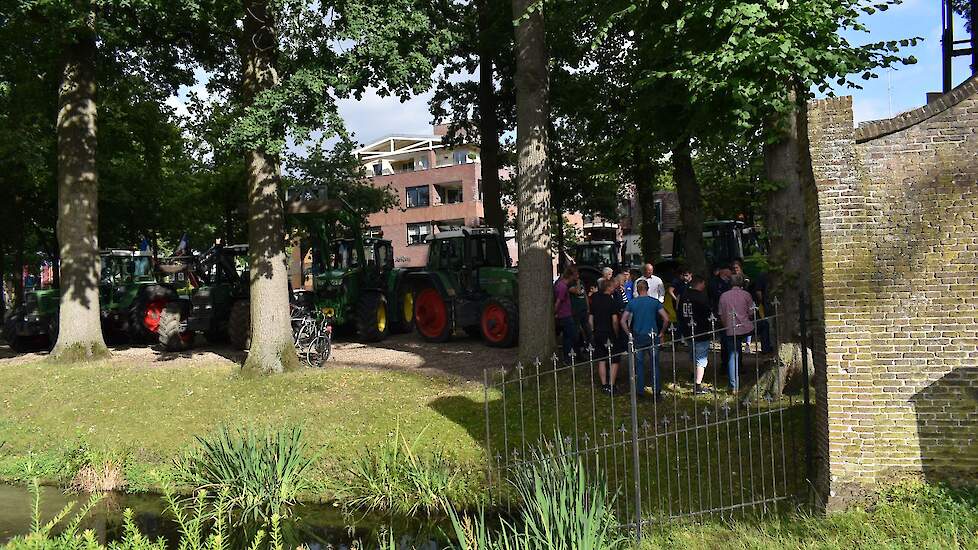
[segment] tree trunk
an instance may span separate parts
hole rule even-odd
[[[14,272],[16,275],[13,280],[13,289],[14,295],[12,301],[12,307],[15,309],[23,303],[24,297],[24,276],[23,276],[25,260],[25,242],[26,230],[23,209],[22,198],[18,195],[13,198],[14,206],[12,217],[13,234],[14,258]]]
[[[248,188],[248,234],[250,265],[250,299],[251,343],[244,369],[252,373],[265,374],[278,373],[298,367],[298,359],[294,349],[290,321],[290,306],[284,219],[284,206],[279,194],[280,170],[277,157],[255,148],[245,154]],[[246,103],[251,104],[259,93],[279,84],[275,64],[275,52],[277,48],[274,17],[266,2],[259,0],[254,2],[246,1],[243,40],[243,86]]]
[[[696,178],[691,155],[691,139],[685,135],[672,150],[673,175],[680,207],[680,216],[685,265],[694,273],[705,277],[709,275],[703,244],[703,232],[704,218],[700,188]]]
[[[525,360],[550,357],[554,350],[554,315],[553,308],[551,238],[551,212],[549,178],[547,163],[549,104],[549,88],[547,58],[542,5],[527,15],[527,7],[534,4],[536,0],[513,0],[513,14],[519,21],[516,30],[517,63],[515,76],[517,112],[517,184],[519,272],[520,349],[519,356]]]
[[[633,153],[633,178],[641,217],[639,231],[643,260],[654,264],[661,255],[661,238],[655,203],[656,179],[656,166],[650,156],[644,153],[640,147],[635,147]]]
[[[499,167],[499,125],[495,86],[493,79],[494,69],[494,52],[490,32],[490,17],[487,0],[480,0],[478,4],[479,48],[480,63],[478,100],[479,104],[479,132],[481,137],[480,152],[482,189],[485,225],[496,229],[501,235],[505,235],[505,215],[501,203],[501,186],[498,173]]]
[[[66,45],[62,54],[65,61],[59,93],[59,109],[57,119],[58,163],[58,212],[57,229],[61,262],[61,293],[58,340],[52,352],[53,359],[71,361],[109,355],[101,332],[99,293],[98,217],[98,180],[96,167],[97,127],[96,100],[96,38],[91,29]]]
[[[766,224],[770,244],[769,257],[768,292],[771,298],[778,298],[780,305],[775,329],[781,342],[799,342],[799,292],[808,289],[809,245],[805,212],[804,177],[811,169],[808,154],[807,127],[807,106],[801,101],[795,111],[784,118],[784,127],[779,129],[781,138],[776,142],[765,146],[764,155],[765,174],[768,181],[778,183],[780,187],[768,194]]]

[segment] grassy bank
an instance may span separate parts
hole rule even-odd
[[[233,364],[168,363],[136,364],[114,360],[66,366],[42,363],[0,364],[0,442],[0,479],[22,481],[26,457],[31,455],[45,481],[66,482],[86,463],[111,463],[121,466],[131,492],[152,488],[151,469],[165,468],[193,442],[195,436],[210,433],[223,423],[234,426],[303,424],[311,448],[321,451],[313,483],[323,483],[363,448],[383,442],[397,429],[410,438],[420,434],[420,446],[448,450],[460,462],[481,461],[482,451],[477,439],[454,419],[472,417],[473,424],[481,420],[482,386],[445,377],[420,375],[396,370],[337,368],[299,372],[258,379],[243,379]]]
[[[873,506],[822,516],[808,516],[770,517],[756,522],[742,521],[732,524],[717,522],[698,524],[675,524],[650,532],[643,548],[728,549],[852,549],[911,549],[978,548],[978,489],[958,490],[939,485],[930,485],[917,482],[908,482],[885,489]]]

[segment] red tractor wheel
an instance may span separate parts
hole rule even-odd
[[[155,334],[159,333],[160,320],[168,302],[164,299],[155,299],[146,304],[142,321],[143,325],[148,332]]]
[[[438,291],[433,288],[425,288],[417,296],[414,303],[415,324],[420,335],[426,340],[434,342],[445,342],[451,337],[451,330],[446,303]]]
[[[487,345],[494,347],[510,347],[515,344],[518,333],[518,320],[516,306],[511,301],[501,298],[490,298],[483,306],[480,321],[482,336]]]

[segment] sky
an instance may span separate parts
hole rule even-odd
[[[940,52],[941,2],[937,0],[905,0],[902,4],[870,16],[864,16],[863,21],[870,29],[869,33],[851,33],[847,36],[852,44],[858,44],[915,37],[924,38],[917,46],[903,49],[902,54],[915,56],[918,61],[915,65],[899,66],[891,70],[879,71],[879,78],[868,81],[857,80],[864,88],[855,90],[836,90],[836,95],[853,95],[855,122],[888,118],[924,104],[926,92],[940,91],[942,78]],[[431,133],[431,117],[428,104],[430,93],[417,96],[404,103],[395,98],[379,96],[369,90],[360,101],[344,100],[340,102],[340,112],[356,139],[362,143],[368,143],[380,137],[395,133],[422,134]],[[962,82],[968,75],[970,57],[958,57],[954,65],[954,85]],[[180,112],[188,90],[182,90],[180,96],[172,99],[172,103]],[[966,37],[960,18],[956,19],[955,35],[959,38]]]

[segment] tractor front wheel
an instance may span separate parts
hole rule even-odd
[[[386,338],[389,332],[387,300],[381,292],[366,292],[361,295],[357,305],[357,314],[356,321],[359,338],[365,342],[377,342]]]
[[[195,334],[189,331],[181,332],[180,329],[182,318],[183,318],[181,305],[177,302],[170,302],[164,309],[159,321],[158,331],[160,344],[167,352],[176,352],[183,351],[192,347]]]
[[[518,335],[518,311],[516,305],[510,300],[503,298],[490,298],[484,303],[480,319],[480,324],[483,338],[487,345],[494,347],[512,347],[516,343]]]
[[[240,350],[245,350],[250,348],[251,333],[250,316],[250,300],[238,300],[233,303],[228,322],[228,337],[233,347]]]
[[[397,313],[396,321],[393,325],[396,331],[404,333],[410,332],[414,329],[415,313],[415,298],[414,289],[406,284],[402,284],[397,290],[395,299],[396,301],[393,308]]]
[[[447,310],[447,306],[440,293],[434,288],[429,287],[422,290],[416,297],[414,306],[415,312],[415,325],[419,334],[427,341],[434,342],[444,342],[450,339],[452,335],[452,329]]]

